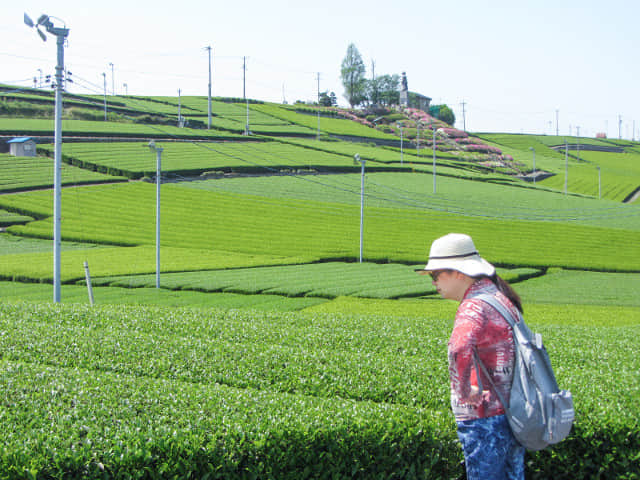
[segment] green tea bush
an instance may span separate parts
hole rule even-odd
[[[2,394],[0,477],[61,478],[142,478],[165,477],[230,478],[454,478],[460,474],[461,455],[448,402],[446,343],[452,325],[439,309],[425,309],[420,317],[253,312],[147,307],[96,307],[0,303],[0,390]],[[640,332],[638,323],[626,327],[579,325],[590,320],[579,318],[573,326],[551,323],[537,326],[545,339],[560,384],[573,392],[576,404],[576,425],[568,440],[545,451],[526,455],[528,478],[639,478],[638,358],[632,352]],[[572,307],[564,307],[564,318],[572,319]],[[531,313],[532,325],[539,314]]]

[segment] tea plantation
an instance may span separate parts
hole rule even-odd
[[[568,191],[564,194],[564,149],[564,137],[481,133],[479,140],[513,157],[513,164],[496,166],[496,155],[473,156],[452,144],[436,151],[435,179],[430,150],[406,147],[401,156],[395,135],[346,118],[342,111],[322,109],[320,140],[316,138],[317,118],[309,108],[250,101],[251,136],[242,135],[247,105],[235,99],[215,99],[213,129],[201,128],[207,113],[206,97],[181,97],[181,107],[193,129],[168,125],[177,119],[176,97],[112,97],[114,112],[107,122],[78,120],[67,110],[62,130],[86,141],[63,142],[62,245],[62,304],[52,304],[52,146],[42,139],[35,158],[0,156],[0,429],[0,479],[147,479],[153,478],[266,479],[450,479],[462,476],[462,455],[449,405],[447,344],[457,303],[440,300],[430,281],[412,270],[425,265],[431,240],[452,231],[470,233],[480,251],[522,295],[527,323],[543,336],[561,386],[573,391],[577,418],[570,438],[550,449],[526,455],[527,479],[640,478],[640,361],[638,355],[640,332],[640,203],[630,200],[640,184],[640,143],[580,138],[600,151],[570,151]],[[161,198],[160,289],[155,289],[155,155],[145,147],[151,137],[164,148]],[[4,134],[51,136],[52,122],[44,113],[25,118],[1,117],[0,129]],[[362,166],[352,161],[356,152],[366,161],[362,263],[358,263]],[[41,102],[51,94],[25,91],[2,101]],[[536,168],[548,177],[535,183],[525,175],[533,167],[529,147],[536,148]],[[94,97],[75,96],[69,106],[91,110],[96,104]],[[95,305],[89,306],[84,261],[90,266]]]

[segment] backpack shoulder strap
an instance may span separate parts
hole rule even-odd
[[[473,297],[473,298],[481,300],[492,306],[507,322],[513,331],[516,321],[510,311],[501,304],[494,296],[487,294],[480,294]],[[474,362],[476,365],[476,370],[479,366],[482,371],[489,381],[504,408],[508,416],[509,414],[509,407],[500,391],[496,387],[491,376],[479,356],[476,348],[473,349]],[[479,375],[477,379],[481,382]]]
[[[512,313],[499,301],[493,296],[488,294],[481,294],[471,297],[477,299],[484,301],[490,305],[501,314],[513,329],[515,323],[522,320],[520,312],[518,312],[519,319],[515,319]]]

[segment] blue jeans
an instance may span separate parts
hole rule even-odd
[[[524,457],[525,449],[516,440],[504,415],[457,422],[457,431],[464,453],[468,480],[524,480]]]

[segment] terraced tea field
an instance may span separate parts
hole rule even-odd
[[[162,245],[185,248],[211,249],[277,256],[312,256],[318,258],[357,258],[359,243],[359,209],[356,205],[269,198],[220,192],[204,192],[167,184],[163,189]],[[366,217],[364,239],[366,260],[423,263],[429,239],[453,231],[468,231],[488,258],[499,265],[548,266],[633,271],[640,269],[640,246],[631,230],[587,226],[556,222],[509,220],[466,216],[419,210],[370,207]],[[86,189],[64,189],[63,202],[77,207],[66,210],[62,236],[67,240],[126,245],[153,245],[155,238],[155,186],[138,183]],[[19,209],[26,214],[49,216],[51,211],[51,196],[47,191],[0,196],[0,209]],[[50,239],[53,224],[49,217],[23,226],[9,227],[12,233]],[[630,206],[629,215],[637,215],[637,210]],[[497,235],[503,242],[492,241]],[[128,209],[129,205],[137,205],[135,210]],[[614,243],[617,249],[606,248]]]

